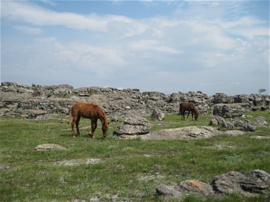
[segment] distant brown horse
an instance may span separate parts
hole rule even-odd
[[[192,117],[193,120],[197,120],[199,115],[198,111],[194,104],[191,102],[182,102],[180,105],[179,113],[182,115],[184,120],[188,120],[188,118],[191,111]],[[185,112],[188,111],[188,114],[186,118],[185,117]],[[193,117],[194,114],[194,119]]]
[[[102,124],[103,137],[105,138],[107,136],[108,124],[108,122],[105,113],[98,105],[94,104],[90,104],[82,102],[77,102],[71,107],[70,112],[70,116],[72,119],[71,123],[72,127],[72,136],[75,137],[74,132],[74,126],[76,123],[77,135],[80,135],[79,126],[79,122],[81,117],[85,118],[89,118],[91,121],[91,130],[90,137],[94,138],[94,134],[95,130],[97,127],[97,122],[98,118],[101,122]]]

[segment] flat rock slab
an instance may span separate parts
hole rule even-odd
[[[67,160],[56,162],[55,161],[54,165],[63,166],[72,166],[87,165],[93,165],[98,164],[102,161],[100,159],[92,158],[88,158],[84,159],[77,159]]]
[[[38,151],[42,151],[55,150],[66,150],[66,148],[62,146],[55,144],[40,144],[42,145],[38,145],[35,149]]]
[[[266,135],[268,136],[253,136],[250,138],[259,139],[270,139],[270,135]]]
[[[183,140],[189,140],[196,139],[209,138],[213,136],[215,136],[223,134],[222,132],[212,127],[208,126],[189,126],[189,127],[170,129],[164,129],[150,133],[140,136],[142,140],[178,140],[176,139]]]

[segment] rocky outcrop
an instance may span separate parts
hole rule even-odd
[[[243,119],[238,117],[233,119],[230,121],[226,121],[223,117],[219,116],[212,116],[210,120],[210,121],[209,125],[215,126],[219,126],[225,128],[229,130],[236,130],[251,131],[255,131],[258,126],[267,126],[268,124],[266,118],[261,116],[256,117],[253,121]]]
[[[244,111],[240,105],[236,104],[215,104],[214,107],[213,111],[213,115],[217,115],[225,118],[229,118],[240,117],[242,116]]]
[[[194,92],[189,92],[185,93],[181,92],[173,93],[169,95],[159,92],[142,92],[138,89],[120,89],[108,87],[107,88],[95,87],[88,87],[76,88],[76,89],[69,85],[53,85],[47,86],[35,85],[29,86],[13,82],[2,82],[0,88],[0,116],[23,116],[29,118],[47,118],[52,114],[68,114],[69,108],[75,101],[92,102],[96,103],[103,108],[107,115],[115,117],[126,117],[132,115],[140,116],[151,115],[153,110],[157,109],[164,113],[178,113],[179,109],[179,104],[184,101],[190,101],[194,103],[198,109],[200,114],[208,113],[210,109],[213,110],[214,106],[227,104],[236,104],[241,107],[241,112],[252,110],[266,110],[270,108],[270,95],[259,95],[255,94],[249,95],[244,95],[228,96],[223,93],[216,93],[213,97],[209,97],[200,91]],[[224,115],[227,116],[227,111]],[[234,113],[232,116],[236,116]]]
[[[198,195],[201,198],[205,198],[208,196],[212,196],[221,194],[225,194],[240,193],[247,196],[251,196],[253,194],[261,194],[270,195],[270,174],[262,170],[254,170],[246,176],[239,172],[231,171],[227,173],[216,176],[214,178],[210,184],[205,183],[197,180],[188,180],[178,183],[174,183],[174,185],[170,185],[160,184],[156,187],[157,194],[164,196],[162,197],[167,197],[176,198],[180,200],[189,195],[192,194]]]

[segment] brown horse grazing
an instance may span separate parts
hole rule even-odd
[[[198,110],[197,109],[193,103],[191,102],[182,102],[180,105],[179,113],[182,115],[184,120],[188,120],[189,115],[191,111],[192,117],[193,120],[197,120],[199,116]],[[185,117],[185,112],[188,111],[188,114],[186,118]],[[194,119],[193,116],[193,115],[195,115]]]
[[[79,126],[79,122],[81,117],[85,118],[89,118],[91,121],[91,130],[90,137],[94,138],[94,134],[95,130],[97,127],[97,122],[98,118],[101,122],[102,124],[103,137],[105,138],[107,135],[108,126],[108,122],[104,111],[97,105],[95,104],[91,104],[80,102],[76,102],[70,109],[70,116],[72,119],[71,123],[72,127],[72,136],[75,137],[74,134],[74,126],[76,123],[77,135],[80,135]]]

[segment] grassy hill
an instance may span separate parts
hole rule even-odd
[[[110,123],[107,139],[103,139],[99,121],[95,139],[90,139],[87,134],[90,130],[90,121],[82,118],[80,126],[82,135],[72,139],[69,117],[57,116],[50,120],[32,120],[15,117],[11,118],[1,117],[0,122],[0,201],[123,201],[163,201],[162,197],[156,195],[155,188],[159,183],[170,184],[190,179],[196,179],[208,183],[216,176],[233,170],[246,174],[255,169],[260,169],[270,173],[270,139],[260,139],[250,138],[254,136],[270,136],[270,127],[260,127],[254,132],[247,133],[242,136],[218,136],[208,139],[186,141],[182,140],[150,141],[144,141],[139,138],[132,140],[127,140],[112,136],[113,131],[122,121]],[[210,119],[208,115],[201,116],[198,121],[183,122],[178,115],[168,114],[163,122],[156,122],[147,117],[154,126],[152,130],[157,130],[163,128],[174,128],[195,125],[208,125]],[[247,197],[237,194],[223,196],[222,201],[268,201],[267,196]],[[46,143],[58,144],[68,149],[64,150],[37,151],[34,147]],[[266,117],[269,123],[269,111],[248,113],[250,119],[260,115]],[[191,195],[183,201],[201,201],[202,199]],[[206,201],[213,201],[222,200],[211,196]]]

